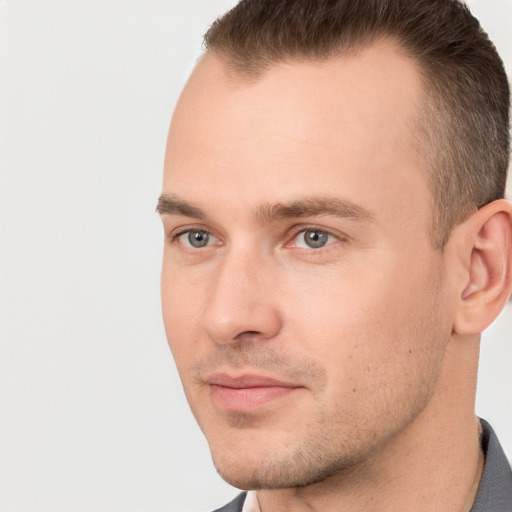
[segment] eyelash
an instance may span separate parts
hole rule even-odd
[[[329,242],[325,245],[317,248],[295,247],[298,250],[307,252],[309,254],[318,254],[322,253],[330,248],[330,246],[340,242],[347,242],[347,237],[340,233],[333,233],[332,231],[313,225],[301,225],[291,230],[290,234],[285,237],[287,241],[282,245],[286,248],[290,247],[290,245],[300,235],[309,231],[315,232],[319,234],[324,234],[337,240]],[[167,238],[170,245],[179,244],[179,240],[182,236],[192,232],[202,233],[217,238],[210,230],[200,226],[187,226],[172,232]],[[194,248],[182,245],[185,250],[196,252],[209,247],[213,244],[209,244],[203,247]]]
[[[167,238],[168,241],[171,245],[179,243],[179,238],[188,233],[194,232],[201,233],[215,237],[215,235],[209,230],[203,227],[199,226],[190,226],[182,228],[177,230],[170,233]],[[196,250],[198,249],[193,249]]]
[[[325,228],[314,225],[306,225],[308,226],[301,225],[294,229],[289,237],[287,237],[288,242],[284,243],[285,247],[292,243],[302,234],[304,234],[309,231],[319,234],[326,235],[335,239],[335,241],[329,242],[322,246],[317,248],[309,247],[299,247],[295,246],[296,249],[311,254],[319,254],[330,249],[331,246],[339,242],[343,242],[347,240],[345,236],[340,233],[335,233]]]

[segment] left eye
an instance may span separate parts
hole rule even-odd
[[[317,229],[308,229],[302,231],[295,236],[294,241],[294,246],[299,248],[314,249],[318,249],[335,242],[338,241],[338,238],[331,234]]]
[[[182,245],[187,246],[191,248],[198,249],[211,245],[215,243],[216,239],[211,233],[201,230],[190,230],[181,234],[177,237],[179,241]]]

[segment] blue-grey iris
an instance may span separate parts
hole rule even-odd
[[[199,248],[203,247],[207,245],[209,240],[209,234],[205,232],[201,231],[190,231],[188,235],[188,240],[191,246],[195,248]]]
[[[304,240],[307,245],[312,248],[321,248],[327,243],[328,239],[328,234],[324,232],[320,231],[311,230],[307,230],[304,234]]]

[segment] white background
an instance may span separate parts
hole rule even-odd
[[[213,18],[235,3],[227,0],[0,0],[1,237],[1,321],[0,512],[136,512],[212,510],[237,493],[215,474],[206,444],[186,405],[160,322],[159,273],[162,233],[154,208],[159,192],[167,126],[177,96],[200,51],[201,36]],[[512,456],[512,310],[510,306],[484,338],[477,412],[494,423],[508,454]],[[500,49],[510,71],[512,59],[511,0],[479,0],[470,3]]]

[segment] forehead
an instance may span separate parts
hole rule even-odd
[[[350,123],[352,129],[363,128],[365,132],[382,128],[378,123],[385,120],[389,129],[392,120],[398,125],[408,121],[415,110],[420,90],[419,78],[415,61],[405,56],[397,44],[389,40],[381,40],[357,52],[323,61],[284,62],[275,64],[258,76],[246,78],[241,75],[229,73],[223,60],[214,54],[206,54],[196,67],[183,91],[173,116],[173,124],[182,123],[202,129],[212,136],[211,129],[217,120],[230,121],[240,130],[250,118],[252,131],[261,128],[267,133],[273,130],[295,128],[295,134],[300,135],[301,125],[297,126],[294,121],[291,126],[286,122],[299,116],[303,119],[302,127],[313,121],[321,121],[326,129],[322,131],[322,125],[312,126],[314,130],[306,135],[316,135],[324,141],[331,126],[324,124],[343,116],[344,123]],[[268,120],[273,120],[274,125],[269,127]]]
[[[414,62],[401,54],[393,42],[381,41],[356,54],[319,62],[291,62],[277,64],[256,78],[250,79],[229,75],[222,60],[213,54],[207,54],[196,67],[179,100],[170,127],[165,164],[164,193],[175,193],[186,198],[211,201],[213,187],[220,203],[228,197],[232,201],[291,201],[306,194],[326,196],[336,186],[339,193],[355,202],[368,202],[367,207],[382,199],[394,201],[401,192],[416,189],[424,203],[427,190],[420,159],[412,148],[410,135],[417,115],[420,93],[420,81]]]

